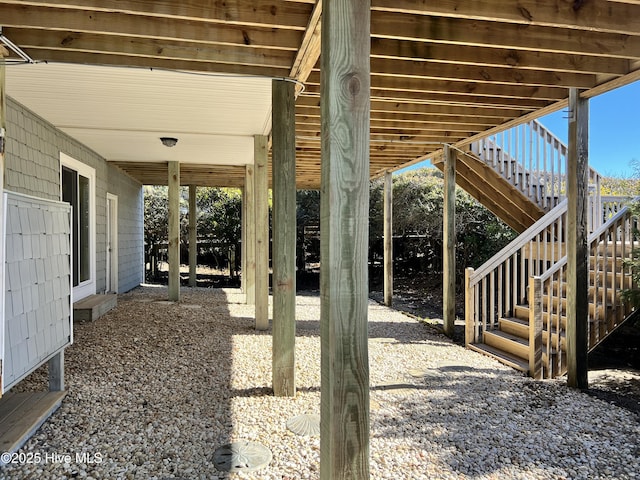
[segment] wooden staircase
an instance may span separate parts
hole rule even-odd
[[[469,348],[494,357],[503,363],[537,378],[561,376],[566,370],[566,251],[567,203],[563,192],[566,155],[566,147],[535,121],[525,126],[516,127],[515,132],[501,134],[471,145],[469,152],[458,156],[458,183],[519,232],[520,236],[477,270],[467,269],[465,277],[465,297],[466,343]],[[633,313],[633,307],[622,302],[621,291],[632,287],[632,278],[625,261],[631,259],[633,249],[639,246],[634,234],[637,229],[637,221],[623,204],[621,198],[600,197],[600,176],[592,169],[590,173],[589,236],[589,350],[593,349]],[[491,188],[500,191],[485,194]]]
[[[620,254],[624,249],[619,249],[617,256],[590,256],[589,314],[589,352],[593,349],[620,325],[632,312],[629,306],[625,306],[621,299],[621,290],[632,287],[632,277],[622,264],[623,258]],[[499,317],[496,328],[483,331],[482,342],[468,344],[470,349],[489,355],[510,366],[530,375],[530,320],[532,313],[528,303],[515,305],[512,310]],[[566,283],[561,282],[560,296],[547,294],[542,295],[542,316],[543,322],[542,343],[552,345],[549,351],[542,353],[542,364],[548,368],[553,365],[557,365],[557,371],[543,371],[543,376],[552,377],[564,373],[566,366]],[[558,323],[560,328],[550,324],[548,305],[559,314]],[[552,291],[558,291],[557,280],[552,287]],[[551,356],[546,358],[547,353]]]

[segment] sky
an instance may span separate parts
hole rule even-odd
[[[634,83],[617,89],[593,98],[589,101],[589,164],[602,175],[622,177],[640,176],[640,172],[636,172],[631,164],[632,160],[640,161],[640,80]],[[540,118],[539,121],[566,144],[567,140],[568,124],[566,111],[560,111]]]
[[[603,176],[612,176],[626,178],[640,176],[640,171],[636,171],[632,165],[632,160],[640,161],[640,80],[636,82],[601,95],[591,99],[589,103],[589,164]],[[566,144],[567,140],[568,126],[567,113],[565,109],[538,119],[543,125]],[[431,166],[430,162],[426,161],[409,168]]]

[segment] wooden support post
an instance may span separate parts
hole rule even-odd
[[[384,251],[383,255],[384,261],[384,301],[385,305],[391,307],[393,302],[393,212],[392,207],[393,191],[392,172],[386,172],[385,176],[384,185],[383,214],[384,220]]]
[[[245,172],[245,215],[246,219],[245,224],[246,229],[245,238],[246,243],[245,250],[246,259],[245,262],[246,271],[242,271],[245,276],[245,293],[246,303],[250,305],[255,305],[255,286],[256,266],[255,253],[256,241],[255,208],[255,199],[254,188],[255,180],[254,175],[255,171],[253,165],[246,165]]]
[[[64,370],[64,350],[62,350],[48,361],[49,391],[65,391]]]
[[[475,334],[475,313],[474,290],[470,285],[471,276],[475,273],[473,268],[469,267],[465,269],[465,346],[468,346],[476,341]]]
[[[582,389],[588,388],[588,246],[588,231],[587,222],[588,198],[588,100],[580,98],[578,89],[571,88],[569,98],[569,126],[566,182],[568,196],[567,257],[567,381],[569,386]]]
[[[268,207],[267,140],[267,136],[258,135],[254,136],[255,184],[254,188],[255,198],[255,313],[257,330],[266,330],[269,326],[268,309],[269,287],[269,219]]]
[[[275,396],[295,396],[295,314],[296,292],[296,236],[295,117],[295,85],[291,82],[280,80],[272,80],[272,104],[273,108],[272,137],[273,238],[273,258],[272,262],[273,274],[272,288],[273,296],[273,338],[272,361],[273,387]]]
[[[322,21],[321,90],[322,142],[321,175],[321,450],[320,478],[326,480],[360,480],[369,478],[369,376],[368,353],[368,248],[370,81],[370,0],[324,0]]]
[[[196,185],[190,185],[189,188],[189,286],[194,288],[197,284],[197,275],[196,271],[197,267],[197,219],[196,196],[196,192],[197,188]]]
[[[168,296],[170,301],[179,301],[180,293],[180,187],[180,166],[178,161],[170,161],[168,165],[168,257],[169,268],[168,275]]]
[[[530,301],[529,316],[529,375],[535,379],[543,379],[542,351],[543,313],[542,292],[542,283],[540,277],[530,277],[529,282],[529,297]]]
[[[454,332],[456,308],[456,293],[455,288],[456,278],[455,251],[456,243],[455,220],[455,198],[456,176],[456,151],[448,145],[444,145],[444,202],[443,225],[443,327],[445,335],[449,337],[453,337]]]

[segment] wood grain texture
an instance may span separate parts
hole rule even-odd
[[[588,282],[588,228],[587,224],[588,208],[588,100],[581,98],[577,89],[571,89],[569,97],[569,125],[567,169],[568,218],[567,233],[567,381],[569,386],[582,389],[588,388]]]
[[[269,326],[268,304],[269,294],[269,223],[268,200],[267,141],[267,136],[257,135],[254,138],[255,171],[254,176],[255,214],[255,313],[257,330],[266,330]]]
[[[384,250],[383,254],[384,262],[384,302],[386,306],[392,306],[393,300],[393,189],[392,172],[386,172],[384,182],[383,216],[384,230]]]
[[[272,133],[273,237],[273,259],[272,263],[273,275],[273,328],[272,371],[274,395],[279,396],[295,396],[295,311],[296,289],[296,173],[295,116],[295,85],[289,81],[273,80],[272,85],[273,124]]]
[[[370,47],[370,0],[324,0],[322,23],[322,106],[321,237],[321,456],[320,475],[322,479],[369,479],[369,373],[367,336],[368,275],[367,266],[368,237],[370,81],[369,51]]]
[[[245,238],[246,243],[245,250],[246,258],[245,265],[246,271],[242,270],[245,277],[245,289],[246,303],[250,305],[255,305],[255,273],[256,266],[255,251],[256,241],[255,218],[254,165],[247,165],[245,171],[244,204],[244,210],[246,219],[245,224],[246,229]]]
[[[188,229],[189,233],[189,287],[195,287],[197,282],[196,267],[197,269],[197,212],[196,201],[197,185],[189,185],[189,225]]]
[[[65,380],[64,357],[64,348],[48,361],[48,369],[49,391],[54,392],[65,391]]]
[[[455,150],[448,145],[444,145],[444,189],[443,234],[443,325],[445,335],[453,338],[455,322],[455,282],[456,278],[455,265],[455,247],[456,243],[455,220],[455,209],[456,167],[456,161],[457,155]]]
[[[475,319],[474,298],[474,290],[470,283],[470,279],[474,272],[473,268],[469,267],[465,269],[465,342],[465,346],[468,346],[476,341],[475,334],[475,327],[474,323]]]
[[[542,280],[538,277],[530,277],[529,282],[529,375],[535,379],[543,379],[542,351],[543,347],[543,312],[542,289]]]
[[[168,259],[169,266],[168,281],[168,297],[170,301],[179,301],[180,295],[180,275],[179,271],[180,263],[180,195],[180,164],[176,161],[170,161],[168,164]]]

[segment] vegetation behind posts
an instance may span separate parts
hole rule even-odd
[[[425,272],[431,274],[441,274],[443,186],[442,174],[434,169],[422,168],[394,176],[393,210],[394,252],[396,265],[406,273]],[[214,267],[227,267],[230,248],[236,252],[235,263],[239,264],[242,195],[239,189],[211,188],[200,187],[197,192],[198,236],[206,240],[199,251],[198,263]],[[478,266],[513,238],[513,231],[461,189],[456,190],[456,224],[457,244],[456,261],[461,279],[464,266]],[[319,191],[297,191],[297,271],[304,272],[315,269],[319,263]],[[167,186],[146,186],[145,191],[145,256],[151,279],[157,279],[157,262],[162,261],[162,249],[167,237]],[[383,185],[380,179],[371,183],[370,208],[370,262],[375,275],[382,264],[382,195]],[[184,186],[181,193],[181,258],[187,259],[188,189]]]

